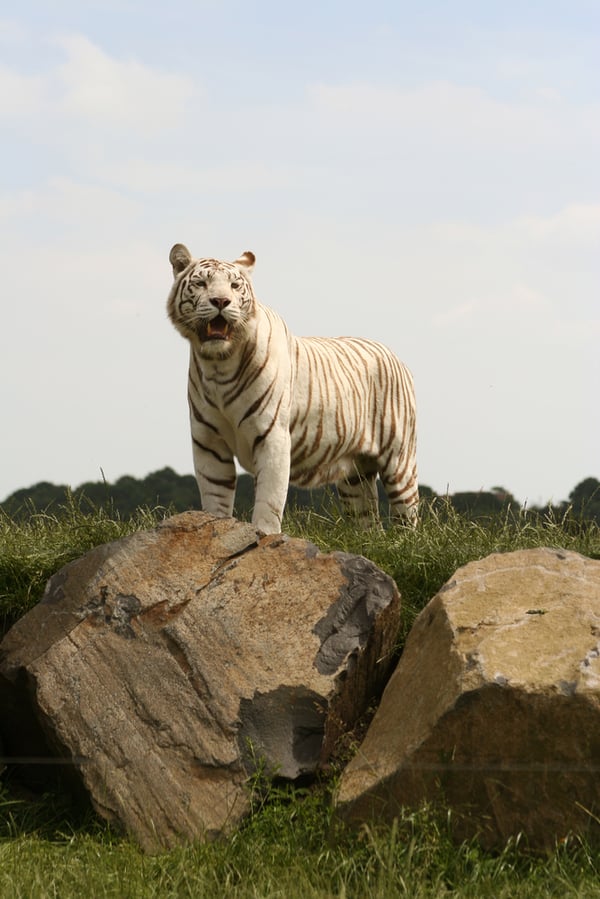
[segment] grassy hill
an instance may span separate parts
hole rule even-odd
[[[121,899],[132,897],[338,897],[507,897],[600,897],[600,852],[573,838],[545,857],[529,855],[524,838],[514,841],[499,853],[484,853],[475,842],[454,846],[446,822],[426,808],[404,815],[393,828],[340,831],[332,820],[329,799],[336,775],[306,787],[262,787],[254,795],[254,811],[246,825],[228,841],[187,847],[151,858],[48,783],[46,792],[38,796],[23,790],[14,772],[7,771],[0,783],[0,897],[38,898],[88,896]],[[462,517],[450,504],[437,502],[424,509],[421,523],[415,531],[404,529],[360,533],[330,511],[287,512],[283,529],[314,542],[323,550],[338,549],[366,555],[397,580],[403,599],[403,622],[398,638],[400,647],[415,616],[460,565],[491,553],[538,546],[566,548],[600,559],[600,528],[593,522],[579,522],[571,517],[531,516],[509,510],[482,523]],[[162,512],[140,511],[125,519],[70,501],[57,511],[34,514],[19,522],[0,513],[0,625],[5,630],[41,597],[47,578],[67,562],[96,545],[155,524]]]

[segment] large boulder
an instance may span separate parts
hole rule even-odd
[[[187,513],[169,519],[152,531],[139,533],[93,550],[52,577],[41,602],[12,628],[0,646],[2,727],[7,755],[38,756],[50,753],[67,763],[89,794],[98,812],[124,828],[148,851],[229,832],[249,809],[249,780],[254,772],[291,778],[314,771],[328,760],[341,733],[354,724],[386,681],[398,626],[400,597],[393,581],[366,559],[341,553],[323,554],[308,542],[279,535],[259,539],[252,526],[202,513]]]
[[[600,563],[571,552],[537,549],[492,556],[459,569],[417,619],[362,745],[342,776],[336,801],[338,813],[348,822],[392,820],[403,806],[412,808],[426,800],[451,809],[457,838],[478,836],[486,847],[498,845],[523,832],[532,847],[547,848],[571,832],[597,837],[600,826]]]

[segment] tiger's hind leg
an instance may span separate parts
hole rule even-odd
[[[374,527],[381,527],[379,516],[379,506],[377,486],[377,470],[374,459],[362,459],[356,462],[356,472],[336,484],[344,513],[364,530]]]
[[[408,525],[415,527],[417,523],[419,498],[417,472],[415,456],[412,454],[392,455],[380,469],[380,475],[389,503],[392,523]]]

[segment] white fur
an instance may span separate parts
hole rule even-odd
[[[235,489],[235,457],[255,478],[254,526],[263,533],[279,533],[289,482],[309,487],[335,482],[348,511],[367,524],[377,512],[376,477],[379,472],[389,497],[393,517],[414,522],[417,508],[415,404],[412,379],[406,367],[385,347],[373,341],[344,338],[298,338],[291,335],[284,322],[274,311],[256,302],[248,274],[255,257],[247,252],[234,263],[193,259],[185,248],[177,244],[170,253],[176,278],[168,300],[168,312],[176,328],[190,341],[189,398],[195,470],[204,509],[217,515],[232,515]],[[207,331],[215,323],[218,337]]]

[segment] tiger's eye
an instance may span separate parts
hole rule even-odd
[[[235,290],[239,289],[241,285],[239,281],[233,281],[231,284],[232,289],[236,289]]]

